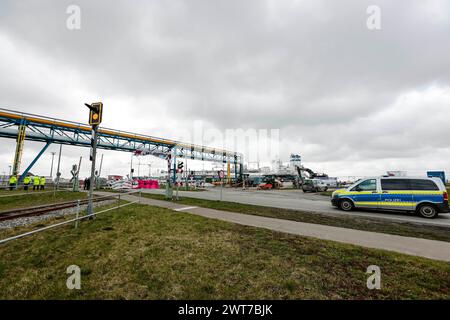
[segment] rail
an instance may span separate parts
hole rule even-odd
[[[81,204],[83,205],[88,203],[90,199],[83,199],[81,200],[70,201],[48,204],[34,207],[22,208],[0,212],[0,221],[10,220],[22,217],[35,216],[54,211],[59,210],[75,207]],[[98,202],[115,198],[111,196],[105,196],[103,197],[97,197],[93,198],[93,202]]]

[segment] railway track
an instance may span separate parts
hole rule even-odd
[[[51,204],[32,207],[27,208],[23,208],[0,212],[0,221],[10,220],[25,217],[34,216],[38,216],[47,213],[68,208],[77,207],[78,201],[76,200],[74,201],[63,202]],[[93,198],[93,202],[98,202],[115,199],[113,196],[108,196],[104,197]],[[88,199],[84,199],[79,202],[80,205],[84,205],[88,203]]]

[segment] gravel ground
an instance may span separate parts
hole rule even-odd
[[[0,229],[8,229],[17,227],[24,226],[40,222],[46,220],[58,217],[62,217],[76,214],[76,207],[71,207],[73,208],[68,208],[47,213],[42,215],[19,218],[11,220],[8,220],[0,222]],[[118,202],[115,200],[105,200],[105,201],[94,203],[94,207],[102,206]],[[87,207],[87,203],[86,205],[80,205],[80,211],[84,211]]]

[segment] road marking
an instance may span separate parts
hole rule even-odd
[[[184,211],[186,210],[198,208],[197,206],[191,206],[189,207],[184,207],[176,209],[173,210],[175,211]]]

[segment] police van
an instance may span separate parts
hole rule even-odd
[[[416,212],[421,216],[425,218],[436,218],[439,213],[445,213],[449,212],[448,195],[445,185],[439,178],[422,178],[400,177],[375,177],[360,180],[347,188],[336,190],[332,195],[332,205],[337,207],[345,211],[350,211],[356,208],[362,208],[384,210],[396,210]]]

